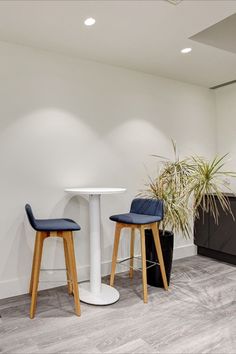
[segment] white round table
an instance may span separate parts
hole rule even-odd
[[[74,195],[80,195],[84,194],[89,195],[89,213],[90,235],[90,282],[81,283],[79,290],[80,296],[80,300],[86,303],[96,305],[108,305],[116,302],[119,298],[119,292],[114,288],[101,282],[101,243],[100,226],[101,222],[100,203],[101,195],[106,194],[115,194],[124,192],[127,190],[124,188],[66,188],[65,191]]]

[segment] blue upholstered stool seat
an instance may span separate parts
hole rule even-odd
[[[129,213],[114,215],[113,214],[110,218],[111,220],[116,222],[130,224],[138,224],[138,225],[154,223],[162,220],[163,218],[163,202],[160,200],[137,198],[132,201],[131,207]]]
[[[38,231],[73,231],[80,230],[81,228],[77,223],[70,219],[35,219],[35,229]]]
[[[139,224],[139,225],[152,223],[160,221],[162,218],[159,216],[146,215],[142,214],[130,213],[125,213],[127,214],[122,214],[114,215],[110,217],[111,220],[117,222],[129,224]]]
[[[80,230],[81,228],[76,222],[70,219],[63,218],[59,219],[35,219],[31,208],[29,204],[28,203],[25,207],[31,226],[37,231],[73,231]]]

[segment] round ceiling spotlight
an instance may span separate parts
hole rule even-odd
[[[91,18],[87,18],[84,22],[85,25],[87,26],[91,26],[95,24],[96,20],[94,18],[90,17]]]
[[[182,55],[183,54],[187,54],[191,52],[192,50],[192,48],[185,48],[181,50]]]

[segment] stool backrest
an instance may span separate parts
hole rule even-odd
[[[160,216],[162,220],[164,215],[163,201],[161,200],[155,199],[137,198],[132,201],[131,206],[130,212],[133,213],[147,215]]]
[[[31,206],[28,204],[25,205],[25,210],[29,221],[31,225],[35,230],[36,228],[36,221],[34,216],[32,210]]]

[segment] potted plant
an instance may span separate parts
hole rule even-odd
[[[174,152],[174,159],[172,160],[155,155],[160,161],[160,166],[158,174],[155,178],[150,178],[145,191],[142,195],[151,198],[163,199],[164,203],[164,218],[160,225],[160,237],[167,276],[168,284],[170,280],[173,255],[174,234],[179,234],[188,239],[192,233],[194,218],[198,218],[199,210],[212,213],[216,223],[218,222],[219,210],[214,198],[218,198],[220,205],[224,211],[232,213],[228,199],[223,191],[231,191],[227,181],[225,177],[236,177],[235,172],[229,172],[224,170],[227,155],[220,157],[216,157],[211,161],[199,156],[192,156],[182,159],[180,159],[177,153],[176,144],[172,141]],[[158,266],[148,267],[147,276],[148,284],[155,286],[163,286],[162,279]],[[153,237],[146,237],[146,247],[147,259],[156,262],[158,261],[153,240]],[[146,230],[147,236],[151,236],[151,230]]]

